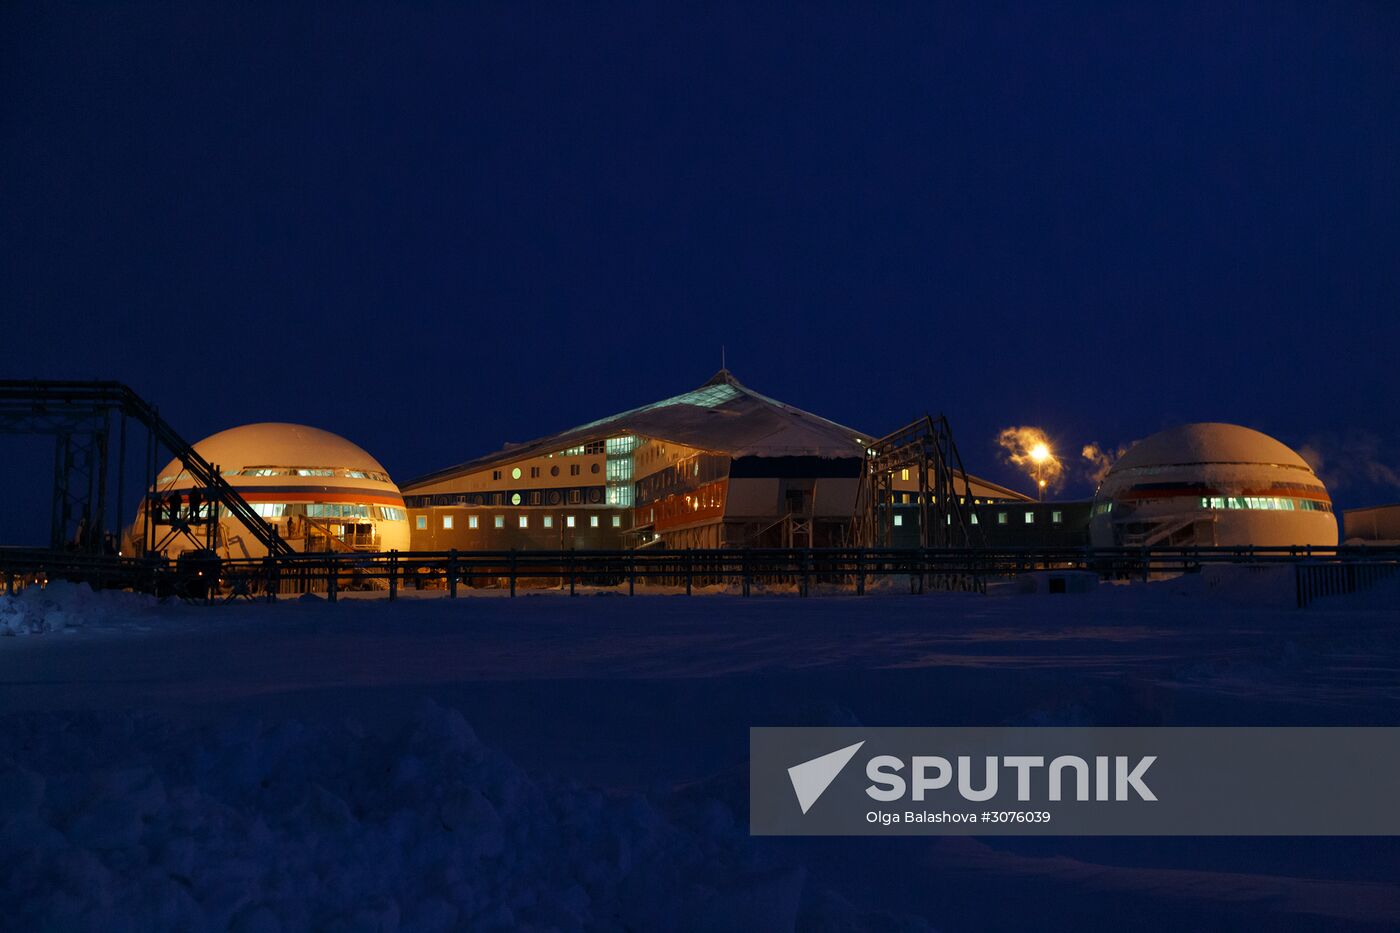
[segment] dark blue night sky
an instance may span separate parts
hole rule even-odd
[[[696,386],[717,370],[723,344],[732,369],[753,388],[870,432],[888,431],[926,410],[947,412],[970,468],[1011,482],[992,441],[1007,424],[1042,425],[1069,454],[1088,441],[1121,444],[1183,420],[1233,420],[1324,451],[1340,506],[1400,499],[1384,467],[1400,468],[1400,4],[1220,3],[1196,4],[639,5],[509,4],[7,4],[0,12],[0,295],[8,377],[120,378],[150,397],[190,439],[255,419],[310,422],[361,442],[400,479]],[[20,440],[2,478],[48,491],[37,447]],[[1089,481],[1077,478],[1063,494],[1087,495]]]

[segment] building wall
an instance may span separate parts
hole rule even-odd
[[[624,536],[631,527],[630,510],[602,508],[433,506],[409,508],[410,549],[427,551],[458,550],[496,551],[513,550],[621,549],[627,546]]]
[[[971,507],[983,543],[990,547],[1082,547],[1089,543],[1089,522],[1092,503],[1088,501],[1073,502],[1014,502],[984,503]],[[919,509],[917,504],[895,506],[895,517],[898,523],[893,529],[892,542],[894,547],[917,547],[919,543]]]
[[[1400,504],[1390,505],[1348,510],[1344,512],[1344,542],[1349,543],[1374,544],[1400,544]]]
[[[546,490],[596,486],[602,488],[605,483],[605,456],[601,442],[576,452],[556,452],[501,466],[417,484],[404,489],[405,496],[470,495],[474,498],[484,494],[499,496],[502,504],[509,504],[512,495]]]

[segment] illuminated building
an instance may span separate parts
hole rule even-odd
[[[851,527],[869,435],[754,392],[724,369],[697,389],[485,456],[408,482],[403,486],[414,550],[601,549],[660,546],[678,548],[839,546],[850,544]],[[1024,496],[969,476],[977,499],[1026,501]],[[896,477],[897,505],[913,502],[918,477]]]
[[[1090,523],[1091,540],[1097,546],[1248,546],[1337,545],[1337,525],[1329,494],[1310,466],[1295,452],[1273,438],[1252,429],[1229,424],[1203,423],[1185,425],[1160,432],[1135,445],[1108,471],[1096,493]]]
[[[402,496],[380,463],[358,446],[335,434],[307,426],[281,423],[261,423],[242,426],[215,434],[194,445],[196,451],[218,468],[230,484],[296,551],[376,551],[408,548],[408,524]],[[186,514],[192,508],[207,518],[209,506],[193,498],[195,485],[177,459],[158,474],[153,497],[154,540],[169,557],[199,547],[203,540],[203,526],[195,527],[190,535],[173,534],[166,518],[172,502]],[[224,557],[260,557],[267,552],[234,518],[220,516],[216,549]],[[138,514],[131,536],[139,539],[144,527],[146,514]]]

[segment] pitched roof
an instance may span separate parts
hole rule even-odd
[[[410,480],[399,487],[407,493],[422,485],[501,466],[612,437],[635,435],[736,457],[817,456],[827,458],[865,458],[867,443],[875,436],[847,427],[764,395],[744,386],[728,369],[723,369],[694,390],[527,442],[507,445],[499,451]],[[973,495],[1028,500],[1021,494],[970,475]]]
[[[724,368],[697,389],[527,442],[509,445],[496,452],[410,481],[404,488],[447,477],[502,465],[612,437],[636,435],[734,456],[813,456],[837,458],[863,458],[864,444],[871,436],[766,396],[743,385],[734,375]]]

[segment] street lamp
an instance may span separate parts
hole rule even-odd
[[[1044,500],[1046,482],[1042,477],[1042,468],[1045,462],[1051,458],[1051,453],[1046,443],[1038,442],[1030,449],[1030,457],[1036,466],[1036,475],[1038,496],[1040,501]]]

